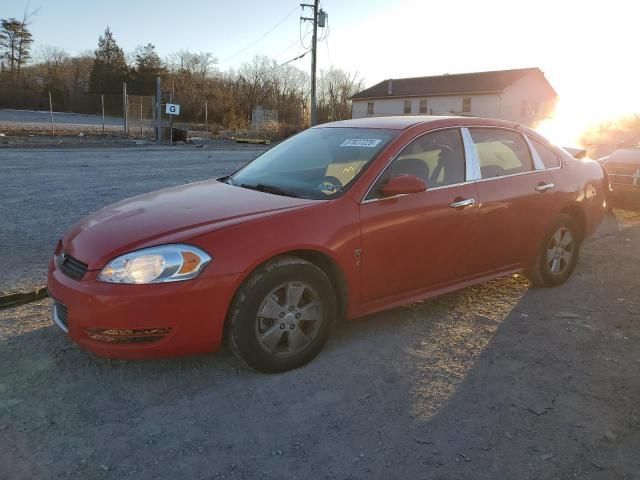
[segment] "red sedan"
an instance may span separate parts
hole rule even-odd
[[[232,175],[154,192],[113,204],[83,219],[63,236],[49,265],[48,289],[55,302],[53,321],[80,345],[99,355],[124,359],[214,352],[225,338],[233,351],[251,367],[270,372],[295,368],[314,358],[325,344],[335,320],[354,318],[525,270],[535,285],[554,286],[563,283],[574,269],[582,240],[595,229],[605,213],[605,176],[598,162],[577,160],[525,127],[502,121],[476,118],[408,116],[341,121],[311,128],[274,147]]]

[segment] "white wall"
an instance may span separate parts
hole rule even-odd
[[[451,112],[461,113],[463,98],[471,97],[471,111],[470,115],[488,117],[498,117],[499,113],[500,100],[498,95],[481,95],[459,96],[455,95],[452,96],[422,97],[427,99],[427,110],[426,114],[451,114]],[[362,100],[354,100],[352,103],[352,118],[359,118],[367,117],[367,105],[370,101],[374,103],[374,116],[404,115],[404,98],[392,98],[390,99]],[[411,115],[420,115],[420,98],[410,98],[412,105]]]
[[[544,83],[543,79],[539,75],[534,73],[530,73],[510,86],[503,92],[502,97],[501,118],[530,126],[534,125],[541,120],[548,117],[552,113],[555,106],[555,97],[551,97],[548,87]],[[523,102],[526,102],[526,107],[523,112]]]

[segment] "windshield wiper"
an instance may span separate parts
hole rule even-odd
[[[284,196],[299,198],[299,195],[292,192],[287,191],[275,186],[260,183],[258,184],[239,184],[240,187],[258,191]]]

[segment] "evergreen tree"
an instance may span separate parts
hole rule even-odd
[[[155,94],[156,77],[164,75],[166,70],[153,44],[149,43],[143,47],[141,47],[136,51],[135,58],[135,71],[132,91],[136,94],[145,95],[151,95]]]
[[[28,29],[30,14],[29,16],[26,11],[23,20],[19,20],[15,18],[2,19],[0,22],[0,46],[2,58],[6,59],[12,78],[15,73],[19,73],[31,55],[31,48],[33,41],[32,34]]]
[[[95,93],[101,93],[114,94],[122,92],[122,82],[127,80],[128,70],[123,50],[118,46],[111,30],[107,27],[103,36],[99,37],[98,47],[95,51],[94,63],[92,69],[90,77],[90,90]]]

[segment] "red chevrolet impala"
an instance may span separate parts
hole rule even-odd
[[[315,357],[326,342],[334,320],[350,319],[525,270],[534,284],[553,287],[565,281],[574,269],[582,240],[597,226],[606,210],[603,169],[596,162],[575,159],[533,131],[513,123],[478,118],[405,116],[342,121],[311,128],[272,148],[230,176],[157,191],[113,204],[83,219],[63,236],[49,265],[48,289],[55,302],[53,321],[85,348],[105,357],[134,358],[190,354],[216,350],[225,338],[233,351],[249,365],[261,371],[282,371],[300,366]]]

